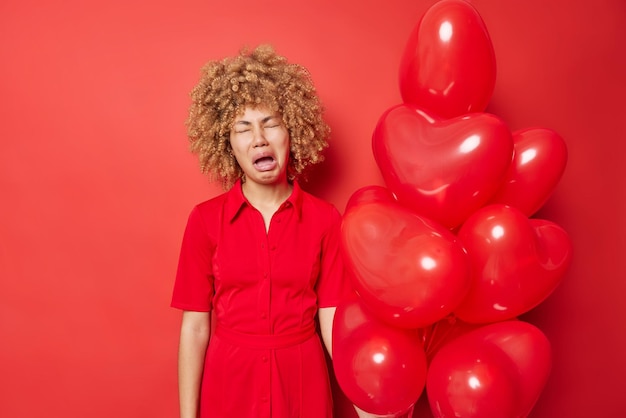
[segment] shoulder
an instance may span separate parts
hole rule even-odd
[[[211,229],[211,223],[221,218],[220,214],[222,213],[227,194],[228,193],[222,193],[222,194],[196,204],[192,209],[189,215],[189,223],[201,226],[205,229]]]
[[[196,211],[202,214],[213,214],[217,210],[221,210],[226,200],[228,192],[226,192],[199,203],[193,208],[193,211]]]
[[[341,215],[335,206],[329,202],[326,201],[303,190],[302,191],[302,211],[303,217],[311,219],[312,218],[319,222],[320,221],[324,223],[334,223],[341,219]]]

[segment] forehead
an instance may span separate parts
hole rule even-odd
[[[252,121],[261,120],[269,118],[280,118],[279,112],[273,110],[268,106],[262,105],[257,106],[246,106],[241,108],[236,116],[234,120],[235,123],[239,121]]]

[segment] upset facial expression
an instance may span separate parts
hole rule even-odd
[[[230,134],[230,142],[233,153],[246,178],[246,182],[251,182],[268,185],[287,181],[287,170],[290,142],[289,134],[279,114],[270,111],[262,107],[254,108],[246,107],[243,113],[235,118]]]

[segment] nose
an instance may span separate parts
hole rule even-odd
[[[265,136],[265,135],[264,131],[262,127],[257,127],[254,131],[253,146],[256,147],[260,147],[268,145],[268,142]]]

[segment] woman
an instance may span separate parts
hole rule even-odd
[[[340,214],[333,206],[303,191],[297,181],[309,166],[321,161],[329,129],[322,117],[322,108],[308,73],[303,67],[290,63],[268,46],[261,46],[250,52],[244,50],[237,56],[210,62],[203,69],[201,80],[191,93],[192,103],[187,124],[192,151],[198,154],[202,170],[223,183],[228,192],[195,206],[190,214],[184,236],[171,306],[183,310],[179,350],[179,387],[181,418],[212,417],[301,417],[320,418],[332,416],[332,401],[324,352],[316,328],[316,317],[323,342],[330,355],[334,310],[347,289],[339,249]]]

